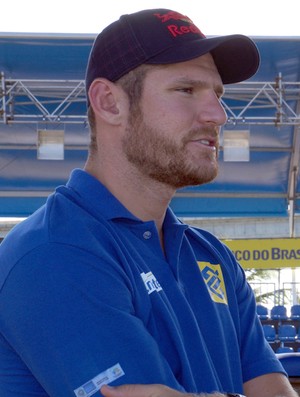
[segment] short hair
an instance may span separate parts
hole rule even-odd
[[[121,87],[127,95],[129,100],[129,107],[130,113],[135,113],[140,107],[140,102],[142,95],[144,84],[144,80],[146,75],[149,70],[154,68],[156,66],[143,64],[132,70],[115,82],[117,85],[121,86]],[[87,113],[90,130],[90,134],[89,153],[92,154],[97,151],[97,141],[96,136],[97,126],[95,114],[93,109],[91,105],[90,105]]]

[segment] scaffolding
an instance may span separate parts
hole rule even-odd
[[[221,100],[228,117],[225,129],[242,125],[267,125],[279,128],[283,126],[291,127],[293,139],[288,180],[288,189],[287,193],[290,225],[290,237],[294,237],[295,225],[295,205],[297,198],[297,184],[300,160],[300,82],[284,81],[282,75],[278,74],[274,81],[253,81],[243,82],[226,86],[224,95]],[[65,125],[70,124],[80,124],[85,127],[87,123],[86,93],[84,80],[26,79],[8,79],[2,71],[0,90],[0,123],[7,124],[49,124],[53,123]]]
[[[64,80],[6,79],[4,73],[1,73],[0,110],[0,121],[6,124],[17,123],[42,123],[57,122],[66,124],[77,123],[86,123],[86,99],[85,84],[83,80]],[[226,86],[225,94],[222,99],[222,103],[228,115],[228,124],[256,124],[273,125],[277,127],[286,125],[295,126],[300,126],[300,112],[299,108],[300,98],[300,82],[284,82],[280,73],[274,82],[244,82]]]

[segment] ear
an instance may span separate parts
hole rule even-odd
[[[106,79],[102,78],[98,78],[93,81],[89,89],[89,97],[90,103],[96,115],[105,121],[111,124],[119,124],[121,120],[122,112],[123,107],[121,101],[123,97],[120,94],[120,89],[112,82]]]

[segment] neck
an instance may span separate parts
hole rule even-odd
[[[145,222],[151,220],[155,222],[162,243],[163,245],[163,238],[162,227],[168,205],[175,192],[175,189],[140,175],[138,171],[122,167],[112,167],[107,163],[95,166],[94,162],[88,161],[84,169],[91,174],[104,184],[109,191],[135,216]]]

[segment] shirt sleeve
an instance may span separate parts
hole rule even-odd
[[[168,364],[160,352],[158,344],[148,332],[143,321],[135,315],[135,308],[133,304],[134,291],[127,274],[123,270],[112,258],[95,256],[81,249],[60,244],[46,244],[33,250],[19,261],[9,275],[1,292],[0,323],[2,338],[0,342],[0,395],[11,397],[47,396],[56,397],[74,397],[74,391],[115,366],[121,371],[121,376],[112,384],[137,383],[162,383],[182,391]]]
[[[235,313],[233,308],[233,318],[236,319],[236,326],[239,334],[243,380],[245,382],[254,378],[265,374],[278,372],[286,374],[282,366],[268,342],[265,339],[260,321],[256,313],[256,303],[254,294],[251,287],[247,282],[245,272],[237,262],[230,250],[226,248],[231,258],[230,262],[234,264],[235,271],[231,271],[231,277],[234,281],[234,294],[231,300],[236,300],[236,304],[231,306],[237,308]]]

